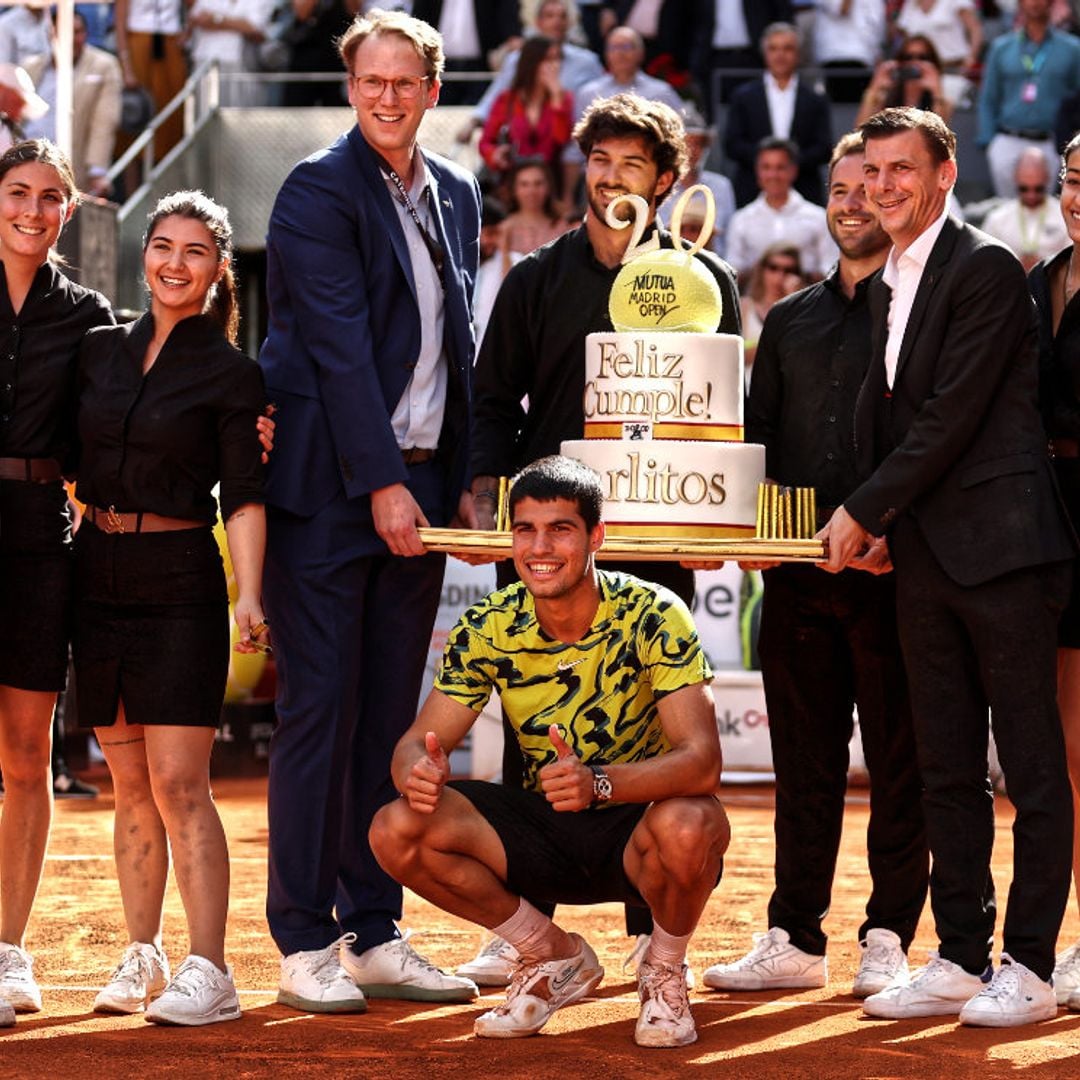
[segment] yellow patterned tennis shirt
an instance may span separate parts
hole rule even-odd
[[[601,600],[591,627],[579,641],[567,644],[545,634],[536,617],[534,598],[520,581],[493,593],[466,611],[450,635],[434,685],[439,691],[480,713],[494,689],[514,729],[525,758],[525,787],[539,791],[538,771],[557,757],[549,737],[549,726],[559,724],[567,741],[584,763],[626,763],[655,757],[670,750],[658,717],[657,702],[667,693],[711,679],[712,674],[687,607],[674,593],[626,574],[598,571]]]

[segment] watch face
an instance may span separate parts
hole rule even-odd
[[[605,801],[610,799],[612,795],[612,785],[610,779],[603,772],[596,771],[594,774],[594,799],[601,801]]]

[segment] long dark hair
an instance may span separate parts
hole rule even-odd
[[[539,67],[545,59],[550,48],[554,44],[553,40],[543,35],[536,35],[528,38],[521,47],[516,70],[510,89],[511,93],[519,97],[526,96],[535,88]]]
[[[166,218],[176,216],[198,221],[205,225],[216,247],[219,263],[232,259],[232,230],[226,209],[198,190],[183,190],[164,196],[157,204],[149,216],[143,239],[143,251],[145,252],[159,223]],[[239,316],[236,285],[230,262],[225,268],[221,277],[208,292],[207,313],[216,319],[229,343],[236,345],[238,336]]]

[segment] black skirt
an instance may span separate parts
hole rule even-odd
[[[59,481],[42,484],[19,480],[0,480],[0,685],[31,691],[59,692],[65,684],[71,623],[71,588],[72,556],[70,540],[70,520],[65,489]]]
[[[139,534],[106,534],[87,521],[77,534],[75,544],[75,610],[73,644],[80,726],[85,728],[113,725],[121,701],[129,724],[144,725],[217,726],[224,695],[230,655],[227,592],[221,556],[210,528]]]

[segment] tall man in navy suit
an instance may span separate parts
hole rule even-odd
[[[876,351],[856,404],[855,441],[862,482],[826,525],[830,569],[856,565],[875,537],[886,535],[896,574],[898,627],[909,680],[927,834],[933,861],[929,890],[940,944],[926,968],[865,1000],[866,1013],[886,1019],[950,1014],[973,1026],[1014,1026],[1055,1016],[1058,1002],[1050,982],[1056,941],[1071,885],[1072,804],[1056,698],[1056,625],[1069,593],[1076,546],[1056,489],[1037,404],[1037,329],[1021,265],[1004,245],[947,215],[947,199],[956,179],[955,136],[933,112],[903,108],[881,111],[863,125],[865,187],[893,244],[881,277],[870,285]],[[996,907],[990,864],[994,835],[993,793],[987,778],[988,710],[1009,796],[1015,807],[1014,860],[999,969],[990,966]]]
[[[443,60],[441,37],[427,23],[398,13],[377,12],[355,19],[338,44],[358,124],[332,145],[295,166],[279,193],[270,222],[267,247],[270,329],[260,357],[277,410],[278,446],[268,476],[269,535],[264,599],[276,642],[278,666],[277,728],[271,744],[269,794],[270,857],[267,911],[271,933],[283,956],[278,1001],[313,1011],[363,1011],[365,995],[441,1001],[469,1001],[478,993],[472,981],[439,973],[398,934],[402,890],[375,862],[367,841],[374,812],[396,795],[388,770],[395,743],[413,721],[443,575],[443,557],[424,553],[417,526],[475,522],[467,475],[470,383],[473,347],[470,309],[478,255],[480,196],[474,177],[450,162],[417,147],[416,135],[425,111],[437,105]]]

